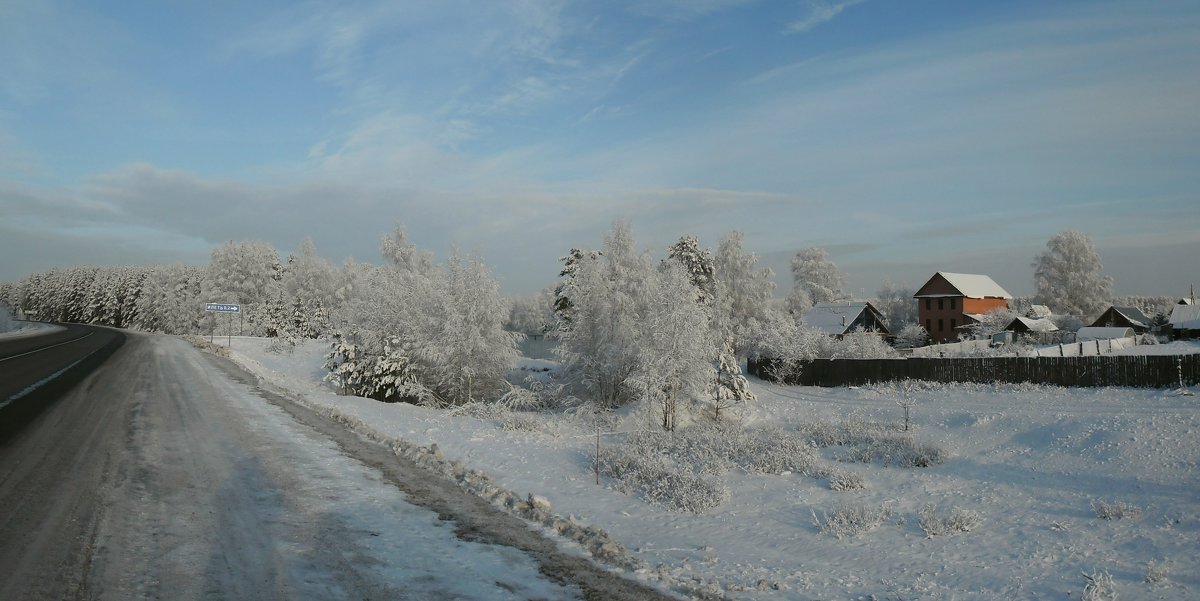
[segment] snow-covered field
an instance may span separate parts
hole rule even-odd
[[[506,420],[485,420],[402,404],[339,396],[321,381],[324,343],[305,342],[289,355],[267,353],[265,339],[233,338],[233,358],[273,384],[301,395],[307,402],[357,417],[381,434],[423,445],[436,443],[447,457],[485,471],[510,490],[544,495],[559,513],[605,529],[649,567],[638,575],[674,588],[716,589],[734,599],[1061,599],[1083,595],[1088,575],[1110,575],[1120,599],[1200,599],[1200,396],[1182,396],[1171,390],[1114,388],[1076,389],[1022,385],[930,385],[912,390],[912,417],[917,439],[950,451],[945,463],[923,469],[837,462],[839,468],[865,477],[865,489],[836,492],[826,482],[794,474],[755,474],[735,468],[722,475],[731,495],[720,507],[700,515],[673,512],[617,491],[610,481],[595,485],[590,456],[596,438],[589,425],[563,416],[525,415]],[[903,417],[894,385],[832,389],[775,386],[750,378],[757,398],[741,416],[749,427],[776,426],[788,431],[812,422],[879,421],[897,425]],[[848,505],[859,505],[882,517],[881,525],[860,535],[840,538],[821,532],[814,522]],[[978,517],[970,531],[927,536],[920,515],[927,504],[939,516]],[[603,440],[611,446],[645,420],[631,412]],[[823,449],[824,459],[835,460],[845,449]]]

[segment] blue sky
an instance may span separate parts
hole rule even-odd
[[[402,222],[423,248],[480,251],[509,293],[531,292],[555,280],[558,258],[573,246],[596,247],[615,219],[631,221],[638,241],[658,254],[681,234],[694,233],[709,247],[731,229],[744,229],[748,246],[779,272],[780,296],[790,287],[787,259],[803,246],[825,246],[848,275],[851,288],[870,294],[885,278],[916,288],[935,270],[987,273],[1017,295],[1033,292],[1031,260],[1055,231],[1078,228],[1093,237],[1118,294],[1183,294],[1200,273],[1200,5],[1194,2],[1054,2],[646,0],[634,2],[163,2],[73,3],[31,1],[0,4],[0,281],[58,265],[205,261],[210,247],[230,239],[263,239],[286,253],[311,235],[324,256],[375,261],[380,236]]]

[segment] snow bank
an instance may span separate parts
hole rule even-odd
[[[1200,554],[1196,553],[1200,527],[1200,398],[1147,389],[1046,387],[1033,385],[921,385],[909,391],[915,437],[949,451],[942,463],[921,468],[853,461],[844,448],[819,448],[818,458],[860,478],[865,487],[838,491],[827,482],[785,469],[767,474],[739,467],[717,475],[729,499],[702,513],[677,512],[622,492],[610,478],[597,485],[591,468],[596,439],[593,424],[560,415],[521,414],[520,427],[506,427],[503,421],[337,395],[321,382],[321,343],[302,343],[292,355],[270,355],[263,340],[233,339],[233,358],[264,378],[364,431],[375,432],[428,462],[440,456],[431,469],[523,494],[498,493],[497,502],[530,514],[549,533],[541,507],[553,507],[566,523],[601,525],[617,547],[631,548],[634,569],[642,578],[678,588],[719,593],[734,599],[821,598],[1058,598],[1081,595],[1087,582],[1080,574],[1110,574],[1122,598],[1200,598]],[[901,390],[895,385],[832,389],[775,386],[750,378],[757,399],[742,412],[746,426],[824,437],[813,425],[899,424]],[[631,410],[601,436],[602,449],[613,448],[646,417]],[[1123,520],[1098,518],[1096,507],[1126,507]]]

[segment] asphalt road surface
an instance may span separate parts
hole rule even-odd
[[[579,557],[563,553],[525,524],[345,430],[310,411],[258,389],[250,377],[228,362],[202,353],[178,338],[128,333],[127,340],[103,364],[58,399],[44,400],[27,424],[0,441],[0,599],[666,599],[659,593],[600,569]],[[113,344],[91,335],[85,344]]]

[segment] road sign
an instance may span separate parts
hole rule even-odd
[[[206,311],[210,312],[233,313],[240,313],[241,309],[239,304],[208,303],[206,306]]]

